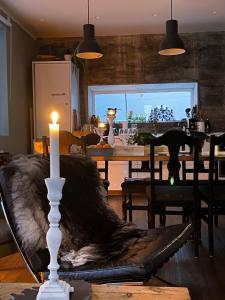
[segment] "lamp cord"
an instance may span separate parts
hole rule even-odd
[[[172,10],[173,6],[172,8],[172,0],[171,1],[171,21],[173,19]]]
[[[88,25],[89,23],[89,0],[88,1]]]

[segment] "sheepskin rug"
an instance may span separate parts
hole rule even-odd
[[[133,247],[137,240],[151,240],[156,237],[148,236],[148,232],[129,225],[121,220],[109,206],[105,200],[105,191],[94,162],[84,157],[67,155],[69,156],[61,156],[60,167],[61,176],[66,179],[63,190],[63,194],[60,206],[61,217],[60,226],[63,236],[63,240],[60,250],[60,254],[62,262],[69,263],[75,267],[80,266],[92,261],[106,262],[121,255],[126,253],[129,248]],[[19,239],[26,254],[31,257],[40,250],[47,247],[45,238],[48,227],[48,222],[47,217],[49,210],[49,202],[47,198],[47,190],[44,179],[49,177],[49,159],[36,156],[19,156],[1,170],[0,177],[0,182],[3,187],[4,195]]]

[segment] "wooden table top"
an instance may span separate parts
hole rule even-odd
[[[150,155],[143,155],[132,153],[128,154],[126,154],[120,155],[116,154],[111,156],[103,156],[105,155],[100,156],[96,156],[92,155],[91,158],[96,161],[149,161],[150,159]],[[168,153],[161,153],[155,155],[155,161],[168,161],[169,157]],[[189,154],[182,154],[182,152],[179,156],[179,160],[182,161],[191,161],[193,160],[193,156]],[[200,160],[207,161],[209,160],[209,153],[204,152],[199,156]],[[225,161],[225,154],[219,154],[215,156],[215,159],[219,161]]]
[[[191,300],[189,293],[187,288],[179,287],[157,287],[137,285],[107,284],[109,285],[90,285],[89,283],[82,281],[74,281],[69,283],[75,287],[75,292],[71,296],[71,300],[86,300],[90,299],[95,300],[103,300],[107,299],[112,300],[117,300],[128,299],[132,298],[132,300]],[[0,283],[0,300],[35,300],[38,292],[38,288],[41,284],[23,283]]]

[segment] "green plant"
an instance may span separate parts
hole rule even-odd
[[[128,122],[133,123],[131,122],[136,123],[145,123],[146,121],[146,117],[143,115],[134,115],[132,111],[131,110],[128,114],[127,118]]]
[[[73,66],[73,71],[76,71],[76,69],[80,69],[84,68],[85,64],[84,60],[81,60],[83,59],[77,57],[76,55],[77,51],[77,49],[75,49],[72,54],[72,59],[71,59]]]

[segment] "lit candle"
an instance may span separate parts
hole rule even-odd
[[[107,115],[110,116],[115,116],[116,114],[116,109],[110,108],[108,108]]]
[[[57,124],[58,118],[58,113],[54,111],[51,115],[52,119],[52,123],[50,125],[49,123],[50,141],[50,178],[59,178],[60,176],[59,157],[59,124]]]
[[[102,123],[102,122],[98,124],[98,128],[105,128],[106,127],[105,124],[106,123]]]

